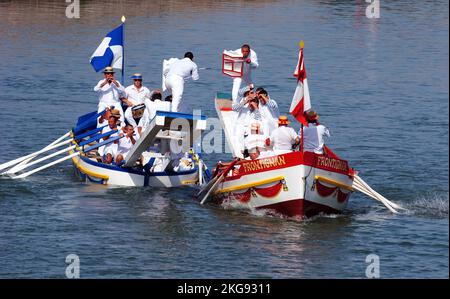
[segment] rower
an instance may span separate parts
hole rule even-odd
[[[126,159],[129,152],[131,148],[136,142],[136,141],[139,137],[139,135],[135,134],[133,127],[130,123],[123,128],[124,133],[120,134],[124,137],[120,139],[118,144],[116,158],[115,158],[117,166],[118,164],[119,166],[121,162],[125,159]]]
[[[259,158],[261,153],[258,147],[256,146],[249,149],[248,150],[248,157],[245,158],[245,160],[255,160]]]
[[[117,140],[113,142],[100,147],[99,149],[99,153],[103,158],[103,162],[107,164],[111,164],[113,160],[117,153],[118,142]],[[112,130],[118,130],[117,125],[118,120],[118,116],[116,115],[111,115],[108,120],[108,126],[107,126],[102,130],[102,134],[104,134]],[[107,136],[103,137],[100,142],[102,142],[109,139],[110,138],[118,136],[118,132],[117,132]]]
[[[121,106],[121,99],[123,96],[125,91],[123,87],[114,77],[115,70],[111,67],[106,67],[103,72],[104,76],[104,79],[100,80],[94,88],[94,91],[98,93],[99,97],[98,109],[98,113],[103,112],[106,108],[110,108],[114,105],[114,108],[119,110],[120,114],[120,119],[123,123],[124,119],[124,114],[123,110]]]
[[[300,137],[295,133],[294,128],[288,127],[289,122],[287,116],[283,115],[279,117],[278,124],[278,128],[273,131],[270,137],[266,142],[266,145],[273,146],[274,153],[278,155],[287,153],[292,152],[292,148],[300,143]]]
[[[244,144],[245,148],[247,151],[252,148],[254,147],[258,147],[260,152],[265,150],[265,140],[266,138],[262,133],[260,129],[261,128],[261,124],[259,122],[255,122],[251,124],[251,128],[250,133],[244,140]]]
[[[326,138],[330,137],[329,129],[323,125],[319,124],[318,119],[319,121],[319,115],[313,110],[311,110],[306,113],[306,117],[308,122],[308,126],[303,128],[304,139],[303,141],[304,147],[304,151],[308,151],[313,152],[317,154],[323,154],[323,150],[325,142],[324,142]],[[300,130],[300,137],[302,137]]]
[[[162,96],[161,91],[155,89],[149,99],[145,99],[144,103],[145,107],[144,113],[138,123],[137,128],[139,135],[140,136],[145,130],[156,115],[156,111],[170,111],[170,102],[164,101],[162,100]]]

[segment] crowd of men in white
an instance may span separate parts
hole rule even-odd
[[[119,130],[103,140],[119,135],[123,138],[99,148],[99,153],[103,158],[103,162],[110,164],[114,161],[118,166],[125,159],[131,148],[155,116],[157,111],[189,112],[182,98],[185,83],[188,79],[199,80],[197,65],[193,61],[193,56],[192,52],[187,52],[182,59],[171,59],[169,64],[163,71],[163,91],[168,90],[171,95],[163,100],[161,91],[157,89],[152,91],[142,85],[142,75],[137,73],[132,76],[133,84],[125,88],[114,78],[114,70],[111,66],[104,69],[104,77],[93,89],[99,95],[98,112],[106,111],[98,120],[98,126],[105,126],[101,133],[106,133],[111,130]],[[272,99],[264,88],[254,88],[251,77],[252,70],[258,67],[257,55],[248,45],[244,45],[236,51],[241,51],[244,62],[244,69],[243,76],[239,78],[234,78],[232,93],[232,109],[236,114],[236,119],[233,130],[238,147],[246,159],[256,159],[290,152],[300,145],[302,136],[301,131],[297,134],[294,129],[288,126],[289,122],[286,116],[280,115],[277,103]],[[324,138],[330,136],[328,129],[318,123],[318,114],[310,110],[307,114],[309,126],[303,128],[303,145],[305,151],[312,151],[318,154],[323,154]],[[122,103],[128,108],[123,112]],[[245,87],[241,88],[243,82]]]

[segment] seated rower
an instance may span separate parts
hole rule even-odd
[[[98,126],[102,126],[108,124],[109,124],[109,119],[112,115],[113,116],[116,118],[116,126],[120,129],[125,124],[119,119],[121,118],[120,111],[121,110],[115,109],[111,109],[108,107],[103,115],[99,117],[98,122]]]
[[[288,127],[289,122],[287,116],[283,115],[279,117],[278,124],[278,128],[274,130],[270,137],[266,142],[266,145],[273,146],[274,154],[278,155],[287,153],[292,152],[292,148],[300,143],[300,137],[295,133],[294,128]]]
[[[113,142],[100,147],[99,149],[99,153],[103,158],[103,162],[107,164],[111,164],[113,160],[117,153],[118,141],[119,140],[117,140]],[[112,130],[118,130],[117,124],[118,120],[119,119],[115,116],[111,115],[108,120],[108,126],[107,126],[102,130],[102,134],[106,133]],[[108,140],[108,139],[113,137],[118,136],[118,132],[117,132],[103,138],[98,142],[102,142]]]
[[[117,165],[121,165],[120,164],[124,159],[126,159],[129,152],[133,145],[135,144],[138,137],[135,133],[132,125],[129,124],[124,127],[124,133],[121,133],[121,136],[124,136],[119,141],[117,149],[116,162]]]
[[[248,150],[248,157],[245,158],[245,160],[257,160],[260,156],[260,151],[258,147],[253,147],[249,149]]]
[[[318,122],[320,116],[313,110],[311,110],[306,113],[307,120],[308,122],[308,126],[303,128],[303,132],[304,138],[303,142],[304,146],[304,151],[308,151],[313,152],[317,154],[323,154],[323,150],[325,138],[330,137],[329,130]],[[302,137],[300,130],[300,137]]]
[[[260,129],[262,125],[258,122],[253,122],[250,127],[250,131],[248,135],[244,140],[244,146],[247,151],[251,148],[258,147],[260,152],[264,151],[266,150],[265,146],[265,142],[266,138],[262,133]]]
[[[155,116],[157,111],[170,111],[171,107],[170,106],[170,102],[162,101],[162,93],[158,90],[154,90],[150,98],[151,99],[145,99],[144,103],[145,107],[141,112],[143,111],[142,116],[138,121],[137,127],[137,131],[140,137],[143,133]],[[135,107],[135,109],[140,109],[139,107]]]

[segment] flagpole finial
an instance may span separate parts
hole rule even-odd
[[[299,44],[301,50],[302,49],[304,48],[304,42],[302,39]]]
[[[121,18],[122,23],[124,23],[126,20],[125,16],[123,14]]]

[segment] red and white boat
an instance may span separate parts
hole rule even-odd
[[[334,214],[342,212],[347,206],[350,196],[355,190],[361,192],[385,205],[391,212],[396,213],[403,208],[387,199],[373,189],[359,177],[356,171],[349,167],[347,161],[341,159],[325,146],[323,155],[307,151],[295,151],[287,153],[251,160],[244,159],[240,146],[241,142],[236,129],[237,115],[232,109],[231,95],[224,93],[217,93],[215,100],[215,107],[225,134],[227,144],[235,160],[229,163],[218,163],[214,172],[212,180],[200,191],[199,195],[208,190],[206,194],[201,201],[202,205],[212,194],[213,202],[221,204],[227,203],[231,206],[247,207],[253,210],[264,210],[285,216],[298,218],[309,217],[320,214]],[[311,105],[303,54],[304,43],[300,41],[300,51],[294,75],[297,79],[297,85],[289,112],[300,122],[306,126],[305,112],[311,109]],[[223,74],[233,77],[240,77],[243,73],[233,69],[237,65],[230,58],[223,55]]]
[[[321,155],[310,152],[295,151],[290,153],[254,160],[239,160],[231,168],[224,164],[218,163],[214,175],[221,175],[225,171],[224,177],[216,186],[213,191],[213,202],[221,204],[225,202],[257,210],[262,209],[289,217],[310,217],[321,213],[333,214],[342,212],[346,207],[353,189],[354,172],[345,160],[340,159],[328,149],[326,154]],[[239,157],[239,153],[234,152],[230,130],[233,122],[234,113],[231,108],[232,103],[230,95],[218,93],[215,100],[217,112],[223,126],[228,144],[232,150],[235,157]]]

